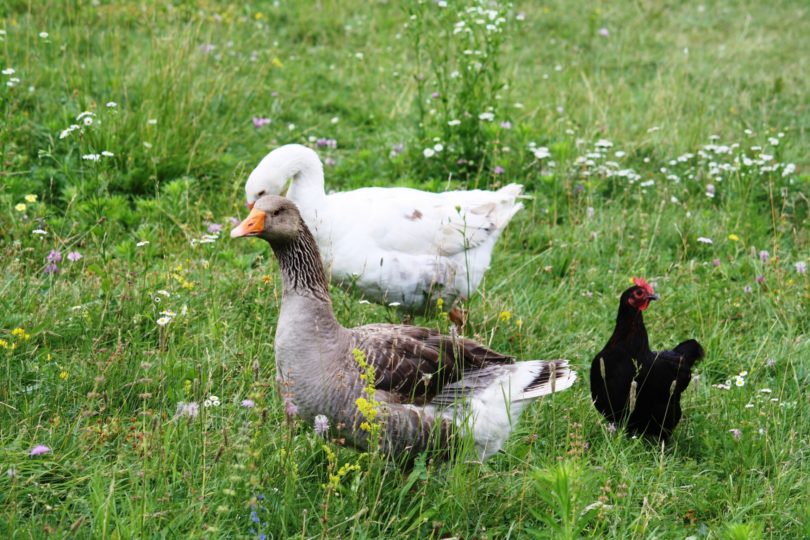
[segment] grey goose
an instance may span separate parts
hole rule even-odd
[[[248,217],[231,232],[231,238],[257,236],[268,241],[278,261],[284,287],[275,337],[275,361],[283,393],[306,422],[324,414],[335,433],[356,447],[368,448],[368,431],[360,426],[365,420],[358,407],[357,399],[365,396],[365,382],[356,356],[359,350],[373,370],[382,451],[395,457],[410,457],[429,449],[447,450],[453,437],[470,435],[482,461],[500,450],[524,408],[536,398],[569,388],[577,378],[565,360],[516,362],[514,357],[497,353],[470,339],[445,335],[435,330],[407,325],[373,324],[352,328],[343,328],[334,315],[325,274],[315,240],[292,200],[273,195],[258,198]]]

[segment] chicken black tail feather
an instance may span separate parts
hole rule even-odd
[[[705,353],[701,345],[695,339],[690,339],[681,343],[674,348],[675,352],[682,356],[689,366],[690,368],[696,363],[704,357]]]

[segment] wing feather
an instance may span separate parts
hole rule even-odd
[[[353,346],[365,354],[367,362],[375,368],[375,388],[397,394],[402,403],[427,403],[449,384],[458,380],[468,372],[489,366],[514,362],[514,357],[502,355],[468,339],[444,335],[435,330],[413,326],[380,324],[363,326],[353,329]]]

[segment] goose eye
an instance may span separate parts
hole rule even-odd
[[[257,195],[258,197],[262,197],[266,195],[266,191],[265,190],[261,190]]]

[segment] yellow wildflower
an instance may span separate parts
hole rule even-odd
[[[34,203],[36,202],[38,197],[37,196],[36,194],[29,194],[24,197],[24,199],[29,203]]]
[[[502,322],[506,323],[510,321],[511,319],[511,312],[505,310],[500,313],[499,317]]]
[[[59,375],[59,378],[63,380],[67,380],[69,376],[69,374],[66,370],[62,370]]]
[[[254,16],[255,20],[260,20],[264,18],[264,16],[262,12],[256,12]]]
[[[19,212],[23,212],[26,210],[27,206],[23,203],[20,203],[14,206],[15,210]]]
[[[22,328],[18,327],[14,329],[13,329],[11,333],[13,336],[21,338],[21,339],[26,341],[30,339],[30,334],[26,333],[26,331]]]
[[[269,275],[265,275],[261,277],[264,284],[268,284],[271,283],[272,279],[273,278]]]
[[[437,308],[440,311],[444,310],[443,309],[444,302],[443,298],[439,297],[436,302]]]
[[[738,235],[732,233],[728,235],[728,239],[731,241],[736,242],[740,239]]]
[[[274,57],[271,61],[271,63],[274,67],[281,68],[283,67],[283,63],[281,61],[278,57]]]
[[[9,344],[6,340],[2,339],[0,339],[0,347],[4,348],[5,349],[9,349]]]

